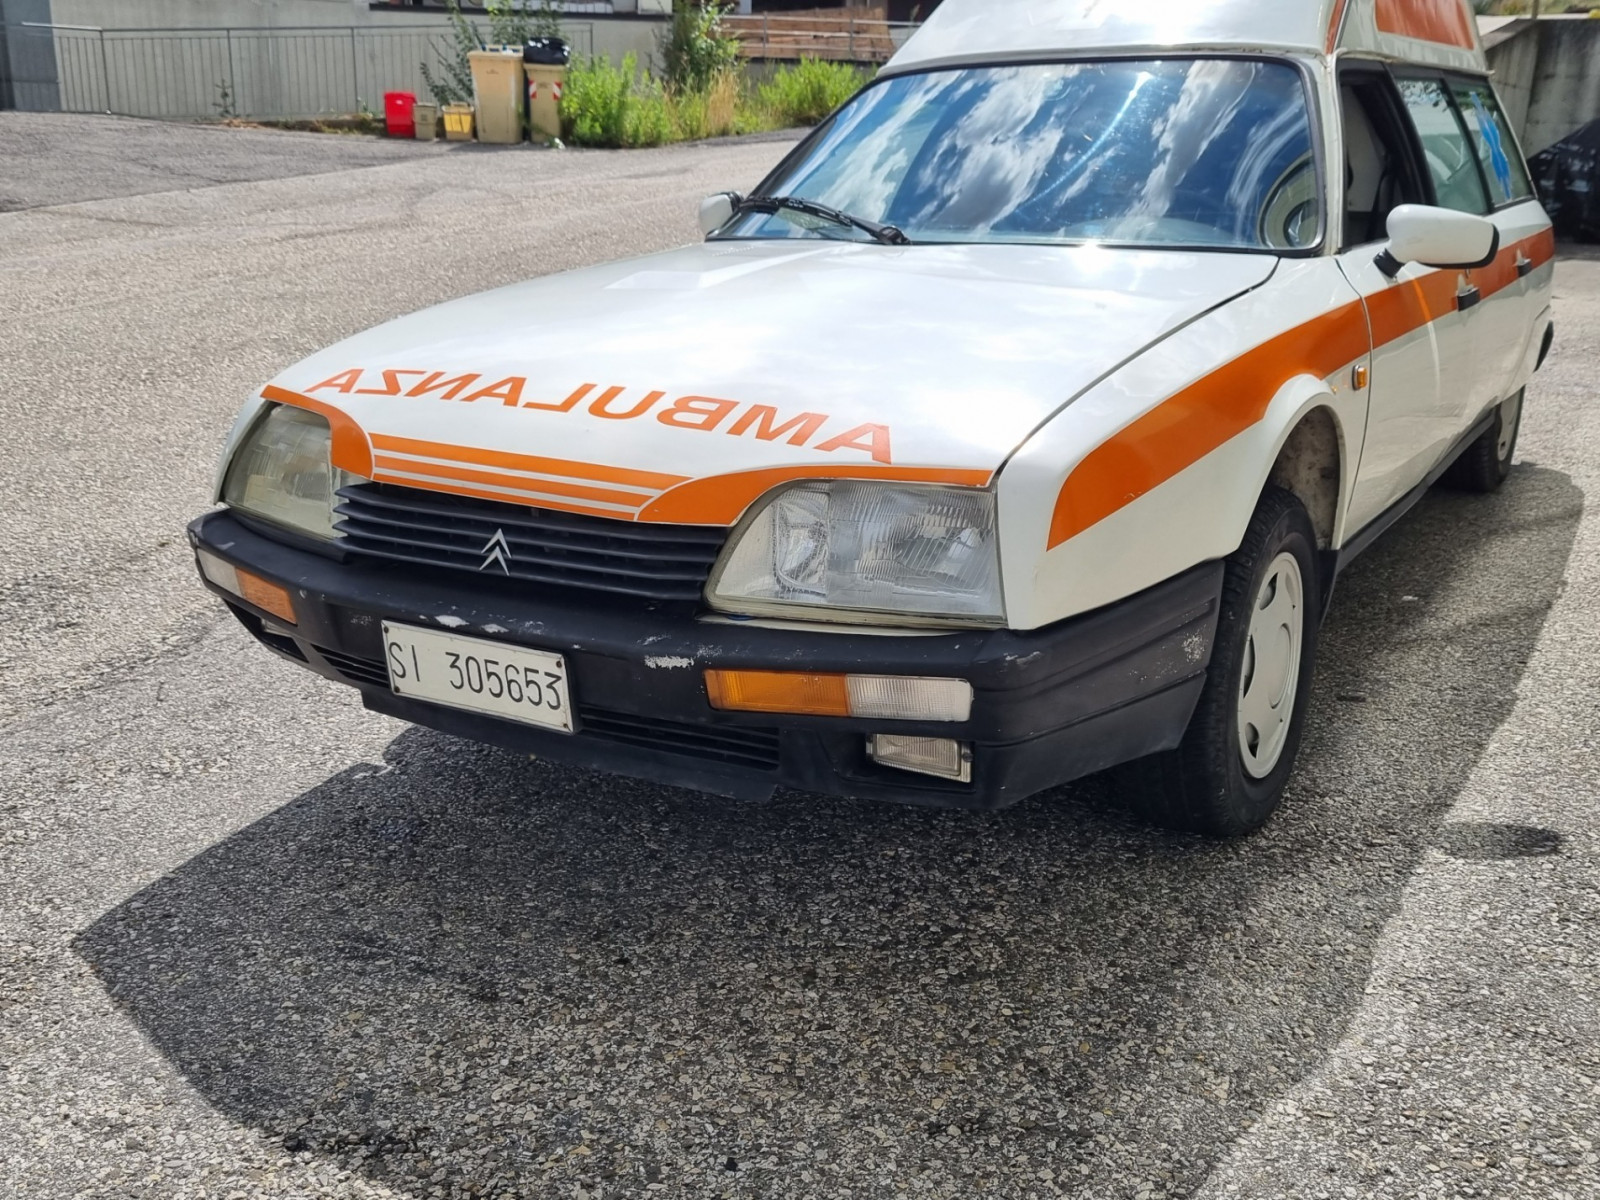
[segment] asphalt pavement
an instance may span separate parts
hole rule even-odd
[[[784,795],[759,808],[527,760],[364,713],[356,695],[263,653],[196,583],[181,529],[208,504],[216,451],[242,397],[296,358],[391,316],[505,282],[690,241],[699,196],[753,184],[789,145],[765,140],[625,153],[421,150],[333,137],[0,114],[1,191],[18,210],[0,215],[0,1196],[618,1199],[622,1197],[1476,1197],[1586,1200],[1600,1194],[1600,833],[1600,518],[1585,497],[1600,488],[1600,256],[1567,252],[1557,268],[1557,352],[1531,390],[1519,466],[1495,498],[1436,492],[1343,579],[1325,632],[1305,748],[1285,811],[1261,837],[1225,845],[1152,831],[1122,817],[1092,781],[987,817]]]

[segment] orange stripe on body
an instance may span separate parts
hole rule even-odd
[[[1334,6],[1326,40],[1326,50],[1330,55],[1336,50],[1342,28],[1343,19],[1349,0],[1335,0]]]
[[[558,496],[615,505],[637,509],[654,497],[649,494],[619,491],[579,484],[534,479],[488,471],[399,458],[381,453],[375,456],[375,467],[384,470],[494,486],[526,494],[532,497]]]
[[[331,431],[330,460],[333,466],[364,477],[371,477],[373,468],[371,448],[365,433],[356,421],[341,410],[324,402],[269,384],[260,394],[266,400],[318,413],[328,420]]]
[[[687,477],[461,446],[378,434],[371,439],[376,449],[465,463],[476,466],[493,467],[574,478],[658,491],[686,482]]]
[[[1553,260],[1556,254],[1556,237],[1552,226],[1512,246],[1513,256],[1518,248],[1532,261],[1534,270]]]
[[[1367,296],[1367,306],[1372,329],[1373,347],[1381,347],[1406,336],[1457,310],[1457,297],[1459,289],[1459,272],[1436,271],[1403,283],[1396,283],[1386,290]]]
[[[459,482],[435,481],[398,476],[379,471],[373,478],[378,482],[460,496],[466,496],[513,504],[527,501],[503,492],[472,486]],[[612,519],[628,520],[628,515],[609,509],[596,508],[566,501],[552,500],[529,506]]]
[[[621,520],[731,526],[761,494],[784,482],[828,478],[876,479],[973,487],[986,487],[993,478],[993,471],[864,465],[854,466],[815,465],[764,469],[696,479],[684,476],[577,462],[379,434],[368,437],[351,416],[328,404],[282,388],[270,385],[261,392],[264,399],[316,411],[327,418],[333,431],[331,459],[335,466],[378,481],[439,492],[514,503],[521,500],[534,506]],[[563,482],[531,479],[495,473],[492,468],[537,473],[663,492],[654,497]],[[635,515],[573,502],[584,499],[644,510]],[[445,462],[418,462],[395,455],[417,456]]]
[[[1378,30],[1383,33],[1473,50],[1477,49],[1475,17],[1464,0],[1376,0],[1376,18]]]
[[[1190,466],[1263,418],[1268,404],[1287,380],[1301,373],[1324,379],[1354,361],[1455,311],[1461,272],[1435,271],[1367,297],[1365,314],[1361,301],[1352,302],[1271,339],[1182,390],[1112,436],[1082,460],[1063,483],[1052,517],[1047,549],[1052,549],[1110,516]],[[1539,268],[1555,255],[1554,231],[1547,230],[1502,249],[1490,266],[1466,273],[1485,299],[1518,281],[1516,262],[1519,249]]]
[[[994,475],[990,471],[879,467],[836,467],[823,465],[807,467],[778,468],[691,480],[651,501],[636,515],[563,501],[539,499],[535,506],[614,519],[654,523],[723,526],[732,526],[757,498],[781,483],[827,478],[872,479],[972,487],[986,487]],[[466,481],[415,479],[382,471],[375,477],[381,482],[513,503],[520,497],[469,485]]]
[[[815,479],[856,479],[938,484],[979,488],[988,486],[993,477],[992,471],[955,469],[855,465],[838,466],[814,465],[747,471],[689,481],[667,491],[644,508],[637,519],[650,522],[714,525],[733,525],[758,497],[780,484]]]
[[[1068,476],[1053,511],[1048,546],[1054,548],[1128,505],[1262,419],[1267,407],[1283,381],[1303,372],[1321,379],[1369,352],[1368,324],[1360,301],[1355,301],[1275,337],[1192,384],[1129,425],[1092,451]]]

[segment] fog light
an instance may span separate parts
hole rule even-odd
[[[908,720],[963,722],[970,718],[973,696],[972,687],[966,680],[952,679],[726,670],[709,670],[705,677],[710,705],[720,710]]]
[[[950,739],[878,734],[868,738],[868,755],[881,765],[966,783],[971,781],[972,757],[970,745]]]
[[[205,578],[222,589],[254,606],[267,612],[292,625],[297,623],[291,596],[287,589],[240,568],[201,548],[196,553],[200,568]]]

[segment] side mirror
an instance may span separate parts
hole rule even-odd
[[[1400,205],[1388,217],[1389,246],[1377,256],[1376,263],[1386,276],[1393,278],[1405,264],[1415,262],[1432,268],[1465,270],[1488,266],[1495,260],[1500,248],[1499,228],[1487,218],[1453,210],[1423,205]]]
[[[702,233],[708,236],[720,229],[730,221],[743,198],[739,193],[733,192],[716,193],[702,200],[699,207],[699,223]]]

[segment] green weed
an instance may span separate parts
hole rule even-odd
[[[779,70],[768,82],[752,90],[742,69],[722,69],[700,85],[675,84],[639,67],[636,56],[629,54],[619,68],[603,57],[574,60],[568,70],[561,110],[565,138],[571,145],[628,148],[817,124],[853,95],[870,77],[854,66],[808,60]]]
[[[774,127],[818,124],[854,95],[871,76],[852,64],[803,58],[796,66],[780,68],[758,91],[758,102],[769,114]]]

